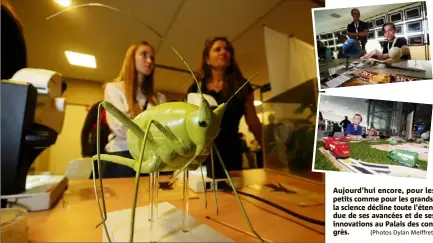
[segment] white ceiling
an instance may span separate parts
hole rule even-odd
[[[353,21],[351,14],[352,7],[348,8],[335,9],[315,10],[314,13],[314,18],[316,33],[321,33],[335,30],[348,27],[346,26]],[[399,3],[395,4],[377,5],[361,7],[357,7],[359,10],[361,15],[360,19],[365,20],[376,15],[388,12],[388,11],[410,4],[408,3]],[[341,15],[340,19],[329,16],[335,13],[335,14]]]
[[[318,1],[308,0],[181,0],[104,0],[94,1],[72,0],[73,5],[94,2],[105,4],[128,12],[144,21],[164,36],[169,43],[173,44],[193,69],[198,66],[205,39],[215,36],[226,36],[233,41],[237,59],[245,76],[249,77],[256,72],[260,73],[252,83],[257,84],[267,83],[267,71],[263,32],[263,24],[279,32],[291,34],[308,43],[313,44],[311,9],[319,6]],[[162,43],[158,37],[137,21],[105,8],[95,7],[88,7],[76,9],[46,21],[45,18],[63,9],[52,0],[39,1],[31,0],[10,0],[12,5],[23,24],[27,45],[29,66],[54,70],[68,78],[101,82],[111,81],[116,77],[121,67],[125,52],[129,45],[140,40],[148,40],[157,50],[156,63],[183,69],[187,68],[167,45]],[[156,89],[174,92],[185,92],[194,79],[188,74],[159,68],[156,71]],[[97,60],[97,69],[83,68],[69,65],[64,54],[65,49],[95,55]]]
[[[319,103],[319,110],[321,111],[324,118],[325,119],[336,121],[340,121],[344,119],[344,116],[348,116],[348,120],[352,120],[353,115],[357,113],[361,114],[363,117],[363,122],[367,122],[367,116],[366,118],[368,106],[367,99],[344,97],[342,97],[325,95],[321,95]]]

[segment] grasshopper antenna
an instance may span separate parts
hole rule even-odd
[[[101,7],[109,9],[127,16],[133,19],[134,19],[144,25],[150,30],[156,34],[163,42],[166,42],[165,38],[160,34],[153,28],[140,19],[126,12],[108,5],[97,3],[86,3],[88,4],[83,4],[69,7],[54,14],[46,18],[46,20],[49,20],[59,15],[72,10],[75,9],[85,7]],[[183,62],[185,64],[192,75],[193,76],[198,88],[200,95],[204,98],[202,93],[201,88],[195,74],[179,52],[178,52],[172,44],[168,43],[171,48],[176,54]]]
[[[235,93],[229,98],[227,102],[224,103],[228,104],[233,97],[249,82],[256,76],[259,74],[257,73],[256,73],[250,77]]]

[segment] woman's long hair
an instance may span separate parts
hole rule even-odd
[[[115,80],[124,82],[124,88],[129,110],[127,111],[131,114],[131,118],[133,118],[141,112],[144,111],[137,101],[136,96],[136,92],[138,87],[137,78],[137,71],[135,63],[135,54],[138,48],[143,45],[148,46],[154,50],[154,49],[147,41],[142,41],[131,45],[126,52],[121,71],[119,75]],[[148,102],[153,105],[157,105],[157,98],[156,93],[154,90],[154,74],[155,66],[151,73],[146,77],[141,85],[140,90],[147,98]]]
[[[212,77],[212,73],[211,66],[207,64],[207,60],[209,56],[210,51],[213,45],[217,41],[222,41],[226,42],[229,51],[231,56],[228,67],[226,68],[224,77],[225,77],[223,89],[223,94],[228,98],[239,88],[242,86],[247,79],[243,75],[239,67],[235,58],[235,52],[233,46],[229,40],[225,37],[217,37],[206,40],[204,49],[203,50],[199,68],[196,72],[197,78],[201,82],[201,86],[202,90],[206,88],[206,82]],[[248,95],[248,90],[245,86],[237,95],[238,98],[246,99]]]

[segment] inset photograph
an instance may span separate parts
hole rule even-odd
[[[317,63],[319,71],[319,90],[332,88],[405,82],[428,80],[432,79],[432,66],[430,58],[427,10],[427,1],[416,2],[412,2],[369,6],[361,6],[353,8],[327,9],[313,9],[313,17],[316,46]]]
[[[336,171],[358,173],[374,175],[386,175],[400,177],[425,178],[427,173],[429,148],[432,114],[432,104],[425,104],[345,97],[320,94],[319,99],[318,118],[317,122],[315,155],[313,165],[313,171],[317,172]]]

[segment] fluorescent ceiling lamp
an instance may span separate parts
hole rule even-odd
[[[66,56],[68,60],[71,65],[86,67],[91,68],[96,68],[96,60],[94,56],[92,55],[85,54],[69,51],[65,51]]]
[[[71,5],[71,1],[69,0],[55,0],[55,2],[64,7],[69,7]]]
[[[254,102],[254,106],[260,106],[262,103],[262,101],[255,100]]]

